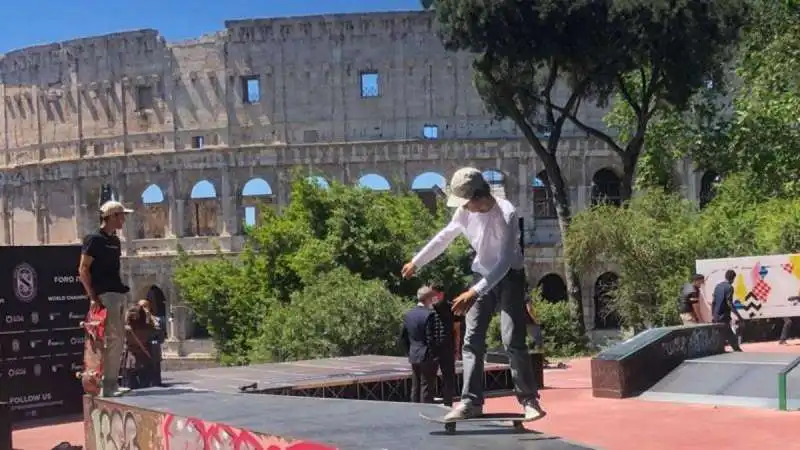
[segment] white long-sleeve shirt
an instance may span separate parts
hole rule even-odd
[[[498,284],[510,269],[522,269],[524,265],[524,258],[519,245],[519,228],[517,215],[513,205],[505,199],[496,198],[496,205],[487,213],[472,213],[463,208],[457,208],[449,224],[433,237],[410,261],[417,267],[421,268],[440,255],[459,234],[465,234],[476,253],[472,266],[473,271],[482,275],[482,279],[472,287],[481,297]]]

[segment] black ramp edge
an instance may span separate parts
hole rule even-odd
[[[292,397],[273,395],[230,394],[214,392],[156,388],[143,390],[121,398],[107,400],[112,403],[226,424],[256,432],[289,438],[300,438],[335,446],[341,449],[368,450],[445,450],[468,449],[505,450],[585,450],[593,448],[561,440],[559,437],[536,433],[514,433],[512,428],[481,424],[458,423],[456,435],[445,435],[443,425],[427,422],[419,414],[438,416],[444,412],[442,406],[393,402]]]

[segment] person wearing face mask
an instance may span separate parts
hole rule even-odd
[[[519,243],[520,232],[516,208],[507,200],[493,196],[489,185],[477,168],[462,168],[455,172],[448,187],[447,207],[455,208],[451,221],[402,268],[401,273],[404,278],[410,278],[422,267],[440,255],[458,235],[465,235],[475,252],[472,268],[474,281],[472,286],[453,300],[453,313],[465,314],[466,328],[462,353],[464,380],[460,404],[456,406],[444,417],[444,421],[454,421],[483,416],[484,397],[484,358],[486,350],[486,334],[491,317],[498,305],[501,312],[501,333],[509,361],[518,399],[523,408],[526,420],[538,420],[546,415],[539,403],[538,389],[526,343],[526,319],[524,259]]]

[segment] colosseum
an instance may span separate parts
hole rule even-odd
[[[446,179],[465,163],[485,170],[494,186],[516,205],[524,218],[528,278],[556,298],[564,292],[558,230],[548,195],[538,176],[543,168],[512,123],[488,116],[472,84],[469,54],[446,53],[436,36],[433,15],[421,11],[227,21],[223,30],[190,41],[169,43],[152,28],[26,48],[8,53],[0,61],[1,92],[5,103],[0,130],[3,245],[39,245],[76,243],[95,222],[100,197],[111,195],[137,210],[124,229],[124,272],[135,294],[162,293],[172,317],[169,352],[185,355],[209,349],[172,283],[172,264],[179,245],[198,258],[221,250],[236,253],[242,246],[242,223],[265,205],[279,209],[288,203],[287,182],[291,171],[299,167],[313,177],[356,184],[368,177],[402,183],[423,193],[432,191],[431,181]],[[601,195],[616,196],[620,163],[613,153],[575,128],[567,128],[560,156],[574,209],[581,210]],[[616,278],[612,270],[583,275],[586,323],[593,329],[615,328],[615,323],[596,314],[602,284]],[[688,197],[697,200],[708,183],[688,162],[677,168]],[[603,128],[604,110],[586,106],[580,119]]]

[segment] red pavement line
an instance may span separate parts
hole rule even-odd
[[[646,401],[635,399],[618,400],[593,398],[591,392],[590,359],[584,358],[567,362],[568,368],[547,370],[545,374],[546,389],[541,392],[542,404],[549,415],[539,421],[528,424],[528,428],[563,438],[567,440],[608,450],[682,450],[723,448],[727,450],[749,450],[755,446],[765,449],[800,450],[800,441],[795,437],[800,423],[800,413],[743,408]],[[85,445],[83,422],[70,422],[13,431],[14,450],[49,450],[62,441],[67,441],[74,445]],[[800,354],[800,340],[794,340],[784,347],[772,342],[743,345],[745,351]],[[513,397],[487,398],[486,412],[516,411],[521,409]]]

